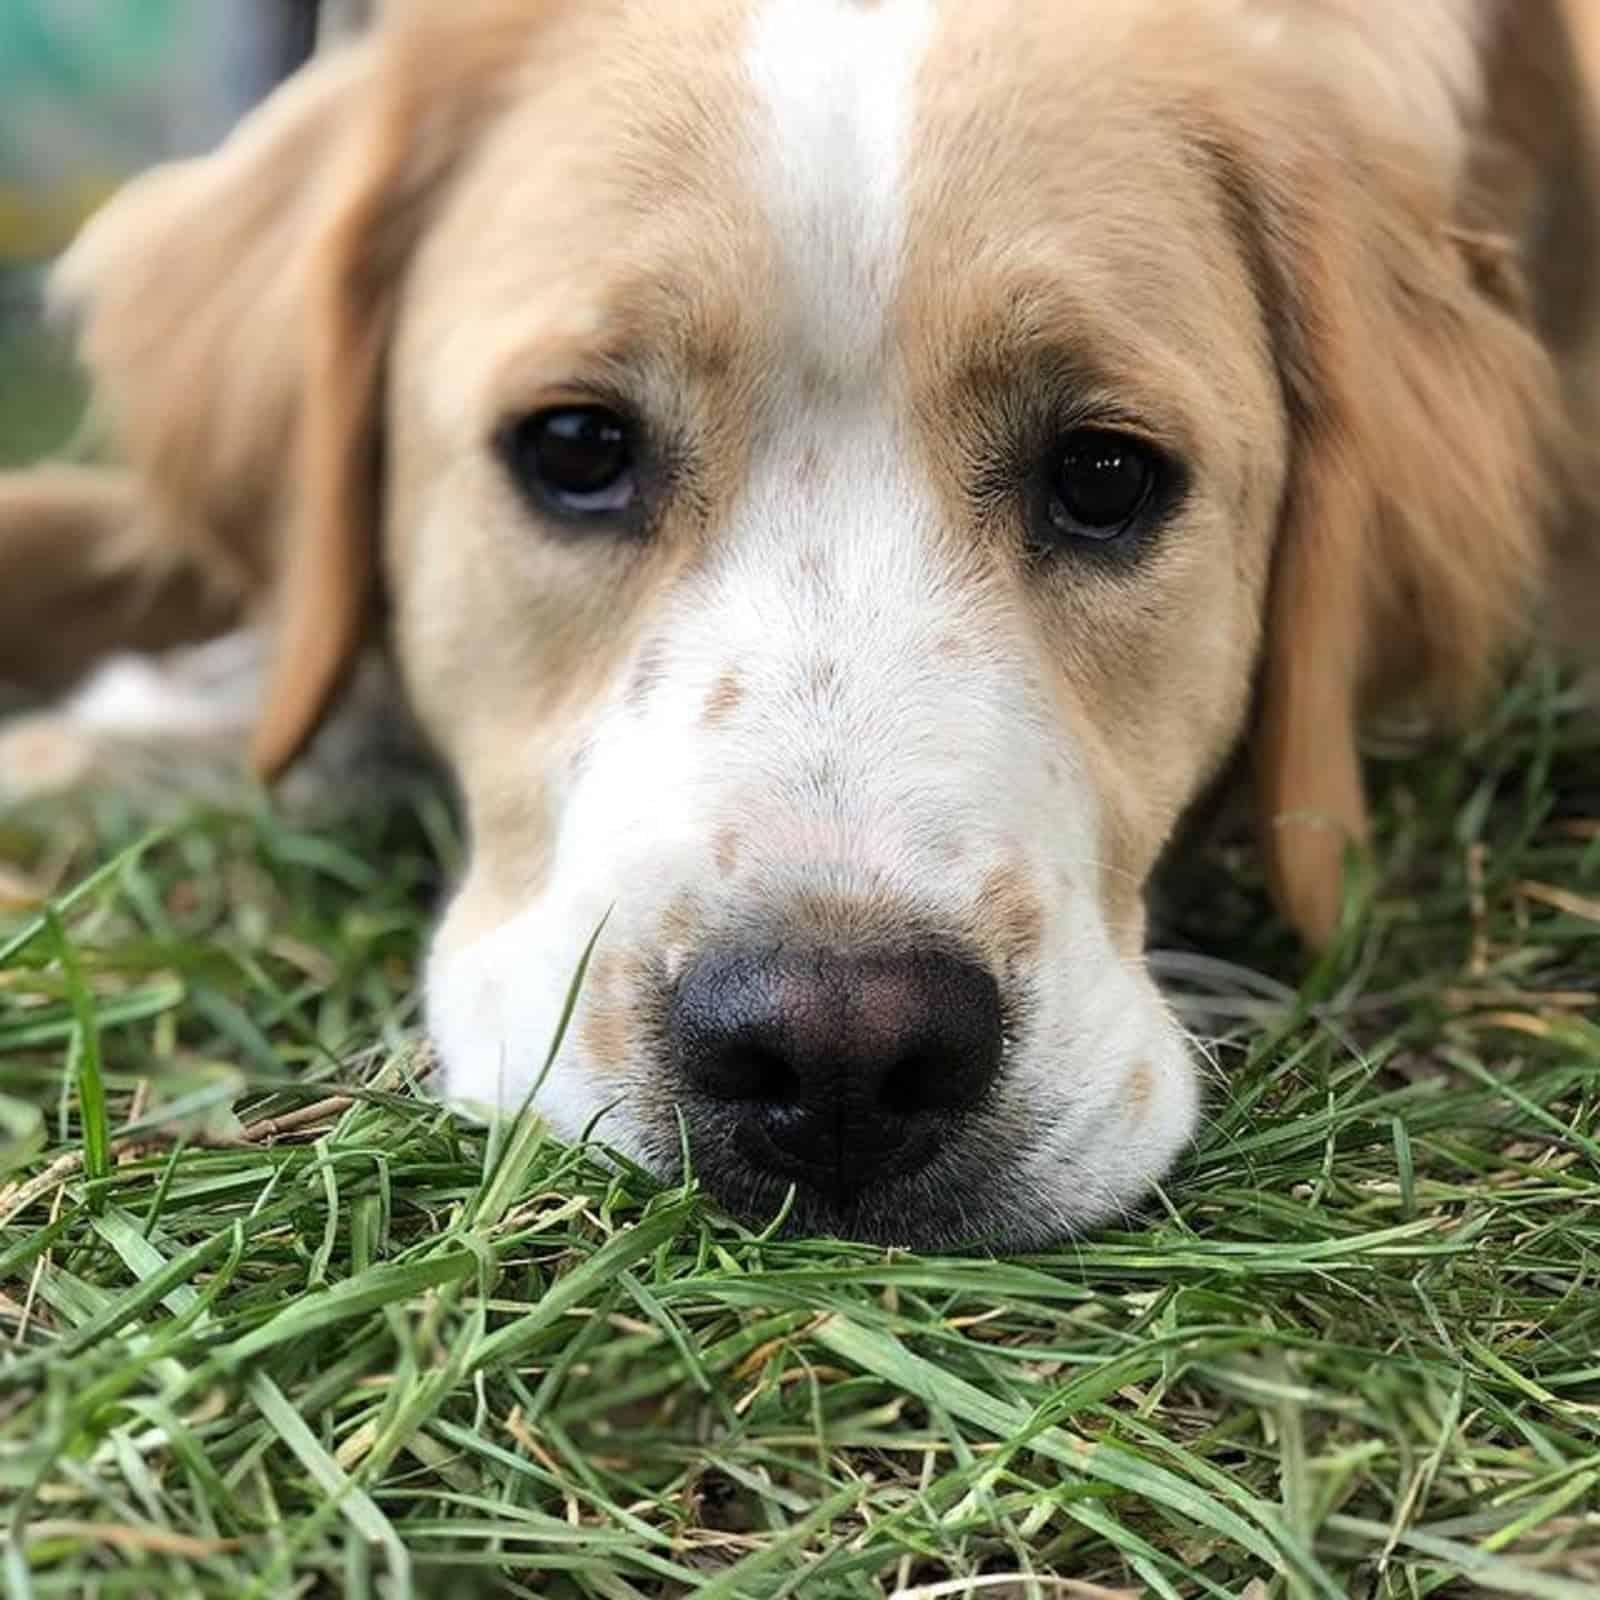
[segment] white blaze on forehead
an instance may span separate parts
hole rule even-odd
[[[894,295],[903,243],[905,171],[911,140],[917,74],[931,36],[936,0],[762,0],[755,17],[745,63],[761,107],[759,187],[789,282],[784,302],[800,325],[789,329],[836,365],[841,378],[877,363],[884,322]]]

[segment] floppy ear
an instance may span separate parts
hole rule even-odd
[[[77,320],[79,350],[120,453],[151,499],[169,511],[172,525],[213,546],[257,590],[271,584],[278,567],[277,538],[292,497],[289,458],[297,435],[306,369],[306,333],[315,242],[338,207],[351,112],[373,77],[373,54],[363,49],[336,53],[291,79],[212,156],[160,167],[124,187],[86,226],[55,272],[52,300]]]
[[[1313,947],[1327,944],[1339,928],[1346,849],[1368,837],[1358,735],[1367,714],[1406,706],[1449,720],[1471,708],[1528,616],[1542,555],[1542,521],[1563,448],[1555,368],[1535,329],[1510,193],[1489,197],[1478,155],[1501,137],[1494,99],[1461,144],[1464,158],[1363,133],[1357,111],[1341,141],[1257,151],[1256,230],[1295,445],[1272,582],[1254,752],[1260,813],[1272,886],[1283,914]],[[1532,13],[1557,14],[1542,3],[1506,7],[1506,27],[1522,30]],[[1326,125],[1312,112],[1298,128]]]
[[[314,733],[365,640],[373,608],[380,501],[381,386],[393,305],[426,208],[493,101],[493,79],[516,68],[525,52],[539,0],[391,0],[376,36],[321,57],[279,90],[211,157],[162,169],[129,186],[91,223],[58,270],[56,293],[82,316],[81,347],[125,460],[170,524],[213,546],[275,610],[275,664],[253,747],[254,764],[266,778],[282,772]]]
[[[369,586],[372,494],[353,483],[370,475],[373,363],[356,372],[333,359],[329,340],[357,341],[356,330],[325,328],[334,236],[364,175],[361,135],[379,67],[375,48],[360,46],[333,53],[287,82],[214,155],[157,169],[123,189],[82,233],[55,274],[54,297],[79,318],[79,347],[120,454],[161,522],[236,577],[246,593],[279,606],[280,668],[267,708],[262,767],[275,772],[307,736],[360,640]],[[364,323],[381,321],[384,307],[362,307]],[[325,497],[343,489],[336,513]]]

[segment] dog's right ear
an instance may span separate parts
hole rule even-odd
[[[86,226],[55,272],[51,298],[78,323],[79,350],[120,453],[144,488],[183,528],[216,545],[251,587],[262,591],[276,577],[279,539],[292,492],[291,454],[298,434],[307,367],[307,326],[316,243],[339,208],[357,109],[376,75],[376,52],[366,46],[336,53],[294,77],[253,114],[214,155],[158,167],[124,187]]]
[[[308,736],[363,638],[370,588],[374,401],[382,303],[364,306],[365,337],[346,327],[331,335],[363,369],[350,370],[329,347],[330,258],[356,196],[369,186],[370,103],[380,71],[379,50],[371,43],[335,52],[288,81],[211,156],[158,168],[125,187],[88,225],[56,271],[53,297],[79,320],[79,348],[119,454],[163,519],[252,595],[274,601],[280,666],[255,757],[265,776],[276,775]]]
[[[394,301],[429,205],[495,101],[495,83],[525,60],[543,0],[407,0],[390,5],[375,36],[322,57],[282,87],[211,157],[162,168],[128,186],[91,222],[58,269],[55,295],[81,321],[80,348],[123,459],[167,521],[209,544],[251,592],[273,597],[277,656],[253,750],[256,768],[269,779],[283,770],[315,732],[366,637],[372,607],[380,501],[381,387]]]

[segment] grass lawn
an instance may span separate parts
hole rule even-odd
[[[1534,669],[1469,745],[1379,767],[1383,874],[1369,915],[1309,978],[1266,913],[1251,853],[1220,848],[1192,869],[1169,972],[1217,1062],[1205,1135],[1146,1218],[1024,1261],[914,1257],[819,1241],[771,1241],[727,1221],[690,1188],[666,1190],[522,1126],[490,1134],[454,1123],[418,1092],[416,968],[429,905],[459,848],[446,810],[423,788],[341,828],[312,832],[259,812],[195,816],[152,836],[108,798],[0,816],[0,1579],[6,1596],[368,1596],[1053,1597],[1597,1596],[1600,1588],[1600,734],[1559,682]]]

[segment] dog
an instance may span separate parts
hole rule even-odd
[[[242,747],[269,780],[294,766],[375,644],[463,803],[471,862],[438,927],[424,981],[448,1101],[483,1115],[533,1105],[564,1136],[588,1131],[668,1178],[684,1160],[735,1214],[897,1245],[1037,1245],[1127,1213],[1185,1148],[1201,1111],[1196,1057],[1147,969],[1145,890],[1185,818],[1242,758],[1254,775],[1262,846],[1284,918],[1314,948],[1336,935],[1347,852],[1366,836],[1358,735],[1365,719],[1402,707],[1459,719],[1532,626],[1581,648],[1598,619],[1596,141],[1588,85],[1600,27],[1588,0],[1060,0],[661,0],[399,0],[374,33],[298,73],[214,155],[139,178],[90,223],[57,272],[121,466],[40,468],[0,483],[0,678],[77,696],[0,734],[0,782],[19,793],[109,770],[110,750]],[[190,647],[188,675],[144,656]]]

